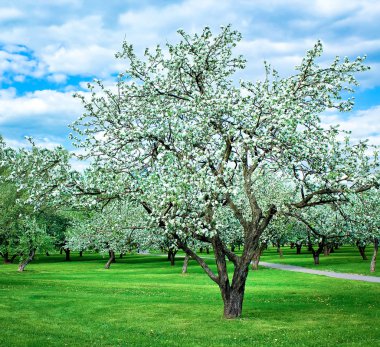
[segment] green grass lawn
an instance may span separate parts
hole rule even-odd
[[[74,256],[73,261],[66,263],[59,254],[48,257],[42,257],[29,265],[24,273],[17,273],[17,265],[0,265],[0,346],[326,346],[377,346],[380,340],[380,314],[378,309],[380,294],[380,284],[357,282],[263,268],[250,274],[248,279],[242,319],[226,320],[222,317],[222,304],[218,288],[193,261],[190,262],[188,275],[181,275],[181,260],[173,267],[162,257],[152,256],[130,255],[112,265],[110,270],[102,269],[106,260],[97,255]]]
[[[320,265],[314,265],[311,252],[308,252],[306,246],[302,247],[301,254],[297,255],[296,252],[296,248],[292,249],[288,246],[282,247],[283,251],[284,257],[280,258],[275,247],[268,247],[268,250],[265,250],[261,258],[262,261],[278,263],[291,265],[295,265],[314,269],[359,274],[375,276],[380,276],[380,260],[375,273],[370,273],[370,264],[373,251],[373,246],[367,246],[366,253],[368,260],[363,260],[359,253],[358,249],[353,246],[345,245],[336,250],[328,256],[320,255]]]

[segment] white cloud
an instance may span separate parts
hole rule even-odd
[[[47,78],[47,80],[55,83],[65,83],[67,79],[67,75],[58,73],[56,74],[48,75]]]
[[[36,91],[19,97],[14,94],[14,90],[11,89],[0,94],[0,124],[5,124],[17,121],[42,123],[45,125],[49,124],[59,126],[65,126],[78,117],[83,111],[82,107],[79,100],[73,98],[71,93],[67,92],[65,93],[52,90],[46,90]]]
[[[10,74],[11,73],[19,76],[26,75],[36,77],[41,77],[44,73],[44,65],[27,55],[21,54],[18,52],[8,52],[4,50],[0,50],[0,77],[6,73]]]
[[[11,8],[1,7],[0,10],[0,21],[8,21],[22,18],[24,16],[23,12],[16,8]]]
[[[348,118],[343,118],[341,114],[334,113],[332,114],[327,114],[322,117],[322,122],[326,125],[333,125],[340,124],[340,128],[352,132],[352,137],[356,140],[364,139],[368,138],[372,144],[380,144],[380,104],[367,110],[361,110],[351,113]]]
[[[283,75],[288,75],[301,60],[306,50],[312,48],[317,38],[324,42],[325,53],[321,63],[330,62],[335,55],[354,57],[367,54],[372,70],[358,76],[361,84],[361,92],[380,85],[380,34],[378,21],[380,16],[380,2],[376,0],[349,1],[345,0],[233,0],[183,0],[169,3],[165,1],[124,2],[118,1],[113,2],[91,1],[91,6],[86,7],[86,2],[78,0],[33,1],[20,0],[12,2],[12,7],[0,7],[0,77],[27,83],[29,76],[56,83],[66,92],[49,90],[32,92],[18,97],[13,89],[0,90],[0,124],[48,124],[52,130],[55,124],[61,133],[64,125],[69,123],[82,113],[82,107],[70,96],[77,86],[62,85],[71,81],[70,75],[94,75],[105,80],[108,85],[112,78],[111,74],[124,70],[124,62],[114,60],[114,53],[120,49],[124,38],[135,46],[137,53],[141,54],[144,48],[179,40],[176,31],[180,26],[190,33],[199,32],[206,24],[216,32],[221,25],[231,24],[243,33],[243,40],[237,48],[237,53],[243,53],[248,61],[247,69],[239,73],[238,78],[255,80],[263,76],[263,60],[267,60]],[[377,107],[356,113],[344,121],[337,115],[335,120],[352,129],[357,128],[360,136],[377,136],[369,132],[373,127],[364,123],[374,121]]]
[[[107,48],[96,45],[92,45],[90,46],[78,47],[74,48],[56,47],[52,46],[47,48],[42,55],[42,59],[48,66],[49,72],[65,74],[96,74],[100,77],[108,76],[109,73],[114,72],[110,63],[114,58],[114,53]]]

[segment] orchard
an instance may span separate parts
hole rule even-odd
[[[369,68],[363,56],[352,60],[337,57],[327,65],[318,63],[323,51],[321,42],[316,42],[290,76],[283,77],[268,63],[264,64],[265,77],[262,81],[237,80],[236,74],[246,66],[246,60],[235,52],[241,38],[240,33],[227,26],[214,35],[208,27],[193,36],[180,29],[178,43],[147,49],[141,58],[128,41],[115,56],[128,66],[111,88],[98,79],[88,86],[90,93],[76,93],[86,111],[71,126],[73,144],[81,150],[79,158],[89,164],[83,171],[74,171],[69,162],[74,155],[61,147],[50,149],[37,147],[30,138],[31,148],[11,149],[1,142],[0,254],[6,264],[19,259],[21,272],[40,253],[62,251],[105,255],[108,260],[104,266],[112,272],[112,262],[121,262],[132,254],[165,254],[173,267],[180,258],[198,265],[220,291],[224,319],[234,319],[242,316],[248,276],[254,281],[261,271],[259,260],[275,248],[279,254],[270,261],[285,259],[291,252],[302,257],[307,254],[311,266],[319,267],[320,259],[332,259],[347,245],[358,247],[357,256],[365,258],[366,245],[373,251],[366,267],[375,276],[379,234],[379,166],[377,148],[366,141],[352,141],[349,134],[336,125],[328,127],[321,122],[321,115],[329,111],[350,112],[354,101],[349,96],[357,85],[356,76]]]

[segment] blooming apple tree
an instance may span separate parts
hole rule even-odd
[[[333,109],[343,112],[352,110],[353,99],[344,99],[342,95],[357,83],[353,74],[367,69],[361,56],[354,60],[335,58],[330,65],[320,66],[316,61],[322,53],[322,45],[319,41],[306,55],[292,76],[283,78],[266,63],[266,79],[255,82],[234,80],[234,73],[245,67],[245,58],[233,54],[234,47],[241,41],[241,35],[227,26],[215,37],[207,27],[202,33],[191,36],[180,29],[181,40],[177,43],[146,51],[143,58],[138,57],[129,43],[125,42],[117,58],[126,60],[128,67],[113,88],[108,88],[99,81],[89,86],[92,96],[77,95],[83,102],[86,112],[73,124],[75,144],[87,153],[84,157],[92,159],[94,175],[87,184],[87,192],[106,202],[114,198],[126,199],[143,207],[152,226],[176,241],[176,245],[197,261],[211,279],[219,286],[224,304],[224,317],[233,318],[241,316],[245,286],[250,262],[260,247],[261,239],[276,213],[330,204],[341,200],[347,191],[358,193],[367,190],[377,182],[377,158],[367,155],[368,144],[364,141],[352,146],[348,138],[341,143],[339,127],[323,128],[319,117],[322,112]],[[228,248],[229,239],[223,235],[231,218],[220,218],[221,210],[233,217],[235,231],[240,230],[244,245],[241,256],[236,254]],[[269,175],[291,189],[292,194],[275,196],[271,200],[261,193],[263,179]],[[216,269],[210,267],[194,250],[194,239],[213,245]],[[80,189],[79,177],[56,170],[57,177],[66,176],[73,184],[64,184],[61,189],[69,194],[70,188]],[[226,257],[232,262],[234,269],[231,279],[227,270]]]

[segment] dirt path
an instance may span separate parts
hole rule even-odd
[[[380,283],[380,277],[362,275],[346,273],[341,273],[329,271],[317,270],[307,268],[298,266],[289,265],[273,263],[269,263],[260,261],[259,265],[270,268],[283,270],[290,271],[306,273],[318,275],[328,276],[329,277],[360,281]]]

